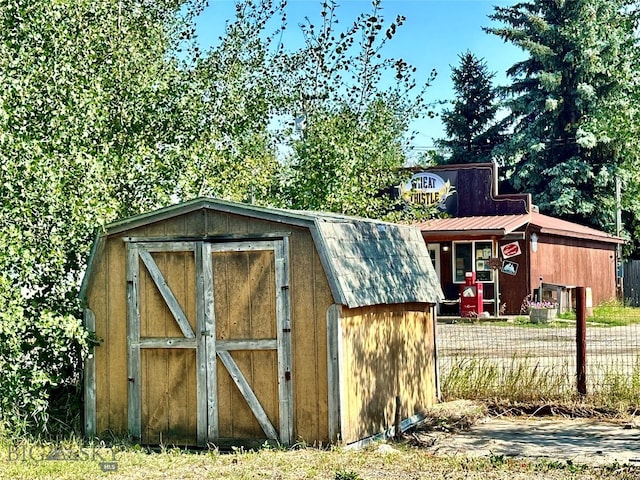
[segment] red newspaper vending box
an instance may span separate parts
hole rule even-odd
[[[460,286],[460,313],[461,317],[478,317],[483,311],[483,284],[480,282],[476,282],[476,276],[475,272],[465,272],[465,283]]]

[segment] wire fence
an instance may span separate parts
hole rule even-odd
[[[576,324],[571,321],[560,321],[545,325],[535,325],[524,322],[509,324],[473,323],[438,323],[437,332],[438,361],[441,389],[444,398],[491,399],[513,401],[565,401],[578,398],[577,383],[577,355]],[[587,321],[586,346],[586,370],[587,400],[597,406],[630,408],[640,406],[640,325],[637,317],[628,319],[617,317],[614,325]]]

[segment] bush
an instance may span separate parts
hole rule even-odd
[[[73,428],[63,417],[78,416],[82,356],[87,351],[87,335],[78,319],[70,315],[61,316],[48,312],[31,315],[27,314],[24,308],[13,301],[0,310],[0,405],[0,431],[9,436],[43,435]],[[69,405],[68,398],[75,398],[76,405]],[[56,400],[62,395],[68,400],[61,403]],[[70,397],[69,391],[77,393]]]

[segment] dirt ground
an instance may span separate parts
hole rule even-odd
[[[480,406],[471,402],[458,401],[439,405],[429,411],[431,419],[413,432],[408,432],[408,441],[425,448],[437,455],[460,455],[469,457],[498,456],[537,459],[541,458],[578,464],[597,465],[619,464],[640,466],[640,420],[631,418],[614,420],[599,418],[567,418],[560,416],[494,416],[489,414]]]

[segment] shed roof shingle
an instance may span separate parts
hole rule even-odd
[[[317,221],[316,225],[318,236],[318,248],[325,249],[330,271],[337,284],[342,303],[352,308],[367,305],[415,302],[436,303],[442,299],[442,291],[422,236],[418,230],[411,227],[392,224],[374,223],[362,219],[348,222]]]

